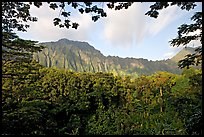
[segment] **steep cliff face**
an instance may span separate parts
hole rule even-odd
[[[73,41],[66,39],[60,39],[59,41],[53,42],[48,42],[42,43],[40,44],[46,46],[46,48],[42,51],[33,55],[34,59],[35,59],[41,64],[47,67],[50,67],[55,66],[58,68],[71,69],[69,70],[84,72],[100,72],[98,71],[107,72],[112,72],[123,75],[124,74],[138,75],[147,74],[151,74],[157,71],[166,71],[174,73],[179,73],[182,71],[178,69],[177,63],[177,59],[156,61],[149,61],[146,59],[141,59],[143,58],[138,59],[132,58],[123,58],[112,56],[104,56],[101,52],[97,50],[86,42]]]

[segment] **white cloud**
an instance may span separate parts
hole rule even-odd
[[[156,35],[163,29],[168,26],[171,22],[179,18],[181,14],[176,12],[178,7],[174,6],[168,8],[161,11],[158,18],[154,19],[150,17],[145,15],[145,14],[149,9],[148,5],[151,3],[142,3],[136,2],[131,6],[127,9],[117,11],[108,9],[105,5],[105,10],[107,13],[107,17],[99,19],[96,23],[91,20],[91,14],[81,14],[76,11],[74,11],[72,15],[71,20],[80,24],[79,28],[77,30],[73,29],[59,28],[58,26],[54,26],[53,21],[54,17],[59,17],[60,9],[54,10],[50,9],[48,3],[43,3],[43,6],[39,8],[31,6],[31,15],[38,17],[38,22],[31,22],[30,28],[28,30],[24,35],[29,35],[31,40],[44,41],[53,41],[58,40],[62,38],[66,38],[74,40],[87,41],[91,40],[92,34],[95,37],[102,37],[104,41],[108,42],[112,45],[126,48],[130,48],[134,44],[138,45],[146,38],[152,35]],[[96,31],[100,29],[103,32]]]
[[[28,34],[32,40],[42,41],[46,41],[57,40],[61,38],[66,38],[75,40],[88,41],[93,32],[97,29],[97,23],[103,23],[104,29],[102,33],[98,34],[98,37],[104,37],[104,40],[108,41],[111,45],[116,46],[124,47],[126,48],[132,46],[134,43],[138,45],[144,40],[144,38],[150,35],[155,35],[168,25],[168,24],[179,17],[177,13],[175,16],[176,11],[176,7],[170,7],[161,11],[159,17],[155,20],[149,23],[148,21],[153,19],[145,15],[145,12],[149,10],[149,7],[144,7],[151,3],[142,3],[136,2],[131,6],[127,9],[119,10],[120,11],[111,10],[105,7],[105,11],[107,11],[108,17],[102,18],[98,21],[96,23],[91,20],[91,14],[85,14],[81,15],[81,14],[77,12],[73,12],[71,20],[80,24],[79,28],[77,30],[73,29],[59,28],[58,26],[54,26],[53,21],[54,17],[59,17],[60,9],[53,10],[49,8],[47,3],[43,3],[42,7],[38,8],[34,6],[31,6],[31,15],[38,17],[38,22],[30,22],[30,27],[26,33],[17,32],[20,36]]]
[[[141,3],[137,2],[127,9],[122,10],[118,11],[112,10],[107,9],[108,17],[104,22],[105,26],[104,31],[104,35],[107,40],[113,45],[124,47],[126,48],[132,46],[134,42],[138,45],[146,38],[150,36],[154,36],[167,27],[171,23],[183,15],[183,14],[178,12],[178,10],[181,10],[176,6],[171,6],[165,9],[161,10],[157,19],[152,18],[144,14],[149,10],[149,7],[150,3]]]
[[[168,52],[164,54],[163,57],[169,58],[173,57],[175,53],[173,52]]]
[[[70,19],[74,22],[80,23],[79,24],[79,26],[77,30],[76,30],[72,28],[68,29],[64,28],[59,28],[59,26],[54,26],[53,21],[53,20],[55,17],[59,17],[60,9],[58,9],[54,10],[48,7],[49,6],[47,3],[43,3],[43,6],[39,8],[32,6],[30,12],[32,16],[36,16],[38,19],[38,21],[36,22],[29,22],[30,26],[30,28],[28,28],[27,32],[24,33],[29,34],[30,38],[30,39],[40,41],[53,41],[58,40],[62,38],[66,38],[74,40],[88,41],[90,31],[94,31],[95,28],[94,27],[93,23],[89,14],[82,14],[84,15],[78,14],[70,14],[72,15]],[[22,32],[18,32],[19,35],[23,35],[24,34]]]
[[[160,32],[160,31],[166,27],[172,22],[180,17],[181,17],[182,13],[181,15],[180,12],[177,11],[180,10],[177,6],[171,6],[167,8],[160,11],[159,10],[159,14],[158,18],[154,19],[152,18],[153,20],[150,26],[149,25],[149,29],[148,29],[150,34],[154,36]]]
[[[140,3],[134,3],[132,6],[127,9],[123,9],[118,11],[112,10],[106,8],[107,13],[108,17],[105,19],[104,20],[104,35],[107,40],[113,45],[125,47],[127,47],[131,46],[132,43],[135,39],[137,44],[138,43],[141,42],[144,37],[145,31],[145,17],[143,9],[142,10],[143,5]]]

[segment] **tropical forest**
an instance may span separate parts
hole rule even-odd
[[[190,24],[184,24],[178,27],[178,36],[170,41],[171,46],[176,47],[183,47],[192,41],[196,40],[201,43],[195,47],[185,47],[169,59],[158,60],[154,61],[143,58],[128,57],[124,58],[116,56],[106,56],[88,42],[72,40],[68,38],[61,38],[55,41],[40,42],[19,37],[17,32],[26,32],[30,26],[26,22],[38,22],[38,18],[30,14],[31,5],[39,9],[43,7],[45,2],[2,2],[2,88],[1,92],[2,98],[1,104],[2,108],[2,118],[1,135],[203,135],[202,98],[202,11],[196,12],[189,18],[193,22]],[[65,29],[67,32],[80,29],[80,24],[71,21],[70,17],[69,7],[75,10],[81,14],[91,14],[93,22],[97,23],[104,17],[109,18],[105,6],[114,12],[124,9],[124,14],[135,2],[104,2],[102,7],[99,3],[85,2],[46,2],[52,10],[60,9],[60,17],[54,19],[49,21],[58,29]],[[198,5],[196,2],[152,2],[148,12],[146,11],[145,16],[156,19],[160,16],[160,11],[174,6],[179,8],[182,11],[188,12]],[[194,32],[197,31],[201,33],[195,33],[188,35],[189,32]],[[66,20],[61,20],[62,16]]]

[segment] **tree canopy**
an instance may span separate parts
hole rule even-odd
[[[29,74],[24,77],[6,78],[2,78],[2,134],[7,135],[96,135],[178,135],[193,134],[202,135],[202,115],[201,110],[202,102],[202,71],[194,69],[185,69],[181,75],[174,74],[166,72],[158,72],[149,76],[143,76],[132,79],[127,76],[122,77],[113,75],[112,73],[100,73],[74,72],[52,68],[41,68],[34,74]]]

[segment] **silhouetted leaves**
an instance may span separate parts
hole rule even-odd
[[[178,37],[170,41],[170,44],[173,46],[187,45],[189,43],[194,40],[200,40],[200,41],[202,45],[202,18],[201,13],[203,12],[197,12],[191,17],[191,21],[192,20],[196,22],[193,24],[188,25],[186,24],[181,25],[178,29]],[[199,46],[195,52],[194,54],[189,54],[191,55],[186,56],[186,58],[180,61],[179,62],[179,67],[182,68],[187,67],[188,69],[190,65],[197,65],[202,64],[202,46]],[[200,32],[200,34],[188,35],[188,33],[197,31],[198,29]]]
[[[41,5],[42,7],[42,2],[34,2],[34,5],[39,8],[40,8]],[[31,2],[31,4],[32,4],[32,3]]]
[[[108,8],[113,9],[115,6],[115,10],[119,10],[124,9],[122,8],[128,9],[128,7],[132,5],[134,2],[122,2],[116,3],[118,2],[111,2],[113,3],[109,3],[107,4]],[[118,3],[117,4],[117,5],[114,4]]]
[[[196,47],[195,53],[186,55],[185,58],[179,61],[178,64],[180,68],[184,68],[187,67],[188,68],[192,65],[196,65],[197,66],[202,64],[202,48],[200,45],[197,49]]]
[[[60,2],[62,3],[58,6],[61,7],[63,10],[65,7],[65,2]]]
[[[73,22],[67,17],[69,17],[71,12],[67,11],[66,6],[70,6],[74,8],[74,9],[78,9],[78,10],[81,14],[86,13],[91,13],[92,15],[92,19],[95,23],[100,17],[107,17],[107,15],[103,8],[98,8],[100,7],[96,4],[91,3],[93,2],[82,2],[84,3],[76,2],[67,2],[67,5],[65,5],[65,2],[58,2],[60,3],[54,2],[48,2],[50,8],[54,10],[59,8],[61,13],[62,17],[66,18],[64,20],[59,17],[54,18],[53,22],[54,26],[59,26],[60,28],[64,26],[69,29],[71,27],[67,27],[70,26],[65,22],[63,21],[68,20],[71,22]],[[27,20],[33,21],[37,21],[37,18],[33,17],[31,17],[29,12],[30,8],[30,4],[31,6],[33,3],[33,2],[29,2],[28,4],[25,4],[21,2],[17,3],[13,3],[5,2],[3,3],[3,7],[7,7],[8,10],[4,10],[3,8],[3,11],[8,11],[13,14],[14,15],[9,15],[9,18],[13,17],[20,18],[25,22],[27,22]],[[18,31],[26,31],[26,28],[30,27],[27,25],[26,24],[25,28],[23,23],[21,24],[14,18],[8,20],[8,17],[4,17],[4,15],[8,15],[6,14],[7,13],[3,14],[3,28],[6,30],[14,28],[17,28]],[[120,4],[115,7],[119,10],[123,8],[127,9],[130,5],[131,6],[133,2],[128,2],[124,3],[118,3]],[[43,3],[41,2],[34,2],[34,3],[35,6],[39,8],[41,7]],[[110,7],[113,6],[114,8],[114,4],[117,2],[111,2],[107,4],[109,8]],[[72,28],[73,28],[77,29],[79,25],[76,25],[79,23],[73,23]],[[18,10],[20,12],[19,15],[15,15],[14,14],[19,13],[15,10],[11,10],[16,8],[13,7],[19,7]],[[56,21],[56,18],[61,19],[62,24],[61,25],[57,19]],[[7,4],[12,7],[10,7],[8,9],[7,5],[5,4]],[[64,11],[61,12],[61,9],[62,10]],[[11,23],[8,22],[13,22]]]
[[[72,2],[72,7],[74,7],[76,9],[78,6],[79,5],[75,2]]]
[[[72,23],[72,28],[73,28],[77,29],[79,25],[78,23]]]
[[[53,23],[54,23],[55,26],[60,24],[58,23],[61,22],[61,19],[57,18],[55,18]]]
[[[146,15],[150,15],[150,17],[152,17],[157,18],[159,14],[159,12],[157,11],[148,11],[148,12],[144,14]]]
[[[86,6],[89,6],[89,8],[92,4],[92,2],[84,2]]]
[[[87,13],[91,12],[91,9],[90,8],[86,8],[85,11]]]
[[[62,16],[66,17],[70,16],[70,12],[62,12],[61,15],[64,15]]]
[[[151,17],[157,18],[159,14],[158,10],[161,10],[168,7],[169,6],[177,5],[177,6],[181,7],[182,10],[185,10],[183,9],[190,11],[188,10],[194,9],[195,5],[196,6],[195,2],[156,2],[150,6],[150,11],[146,12],[145,15],[147,15]]]
[[[194,40],[200,40],[200,41],[202,45],[202,12],[195,12],[195,14],[190,19],[196,23],[188,24],[183,24],[179,27],[178,28],[178,37],[175,38],[170,41],[169,41],[172,46],[177,46],[177,47],[182,45],[185,46]],[[164,2],[157,2],[150,6],[150,11],[144,14],[155,18],[157,18],[159,14],[159,12],[158,11],[168,7],[169,6],[177,5],[178,6],[183,10],[187,10],[188,11],[192,9],[196,6],[195,2],[170,2],[172,3]],[[195,52],[196,53],[187,55],[186,58],[180,61],[179,62],[179,68],[183,68],[185,67],[189,68],[190,65],[197,65],[202,64],[202,50],[199,52],[195,51]],[[199,34],[197,34],[189,35],[190,32],[197,32],[195,31],[199,31]],[[199,46],[201,45],[197,45],[195,46]]]
[[[81,9],[80,7],[79,11],[82,15],[84,11],[82,8]]]
[[[12,31],[13,29],[17,29],[19,31],[26,31],[26,28],[28,28],[29,25],[27,24],[25,24],[22,22],[33,21],[33,22],[37,21],[37,19],[36,17],[32,17],[29,12],[30,8],[30,5],[26,3],[18,2],[19,3],[13,2],[2,2],[2,31]],[[42,3],[38,2],[36,3],[35,3],[37,7],[40,7]],[[26,27],[24,26],[26,25]]]
[[[92,16],[92,20],[95,22],[96,21],[101,17],[97,16]]]
[[[114,2],[110,3],[107,4],[108,8],[113,9],[114,7]]]
[[[51,3],[49,7],[54,10],[59,7],[57,5],[56,3],[55,3]]]
[[[69,23],[70,21],[69,20],[65,20],[64,26],[65,25],[68,29],[71,25]]]

